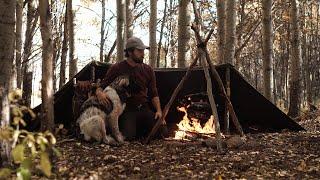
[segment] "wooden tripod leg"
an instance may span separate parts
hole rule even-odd
[[[212,62],[208,51],[206,45],[209,39],[212,32],[212,29],[209,34],[206,38],[205,41],[203,41],[200,35],[199,30],[196,25],[192,24],[191,28],[195,33],[198,45],[198,49],[203,51],[204,55],[205,53],[206,60],[210,67],[210,69],[214,79],[216,80],[218,84],[218,88],[225,98],[225,100],[228,105],[228,109],[232,120],[238,131],[241,136],[244,136],[244,133],[239,122],[237,117],[235,113],[231,102],[227,95],[221,79]]]
[[[244,133],[236,115],[232,104],[230,100],[227,95],[226,91],[223,85],[223,83],[219,75],[211,61],[208,51],[205,48],[206,57],[207,61],[209,64],[211,72],[213,76],[218,83],[218,85],[220,92],[222,92],[226,102],[228,106],[228,110],[231,117],[232,121],[234,124],[236,128],[241,136],[244,136]]]
[[[208,68],[206,65],[205,59],[205,55],[202,49],[199,49],[199,53],[201,54],[200,58],[201,62],[204,72],[206,80],[207,86],[207,92],[209,100],[211,107],[212,113],[214,117],[215,131],[217,142],[217,149],[220,154],[222,151],[222,144],[219,119],[218,115],[215,101],[213,97],[212,90],[212,85],[211,78],[209,73]]]
[[[178,93],[181,89],[182,88],[184,83],[187,79],[189,76],[191,72],[191,69],[196,65],[198,58],[198,56],[196,56],[196,57],[191,64],[188,69],[186,73],[176,88],[171,96],[170,100],[169,101],[165,106],[163,111],[162,118],[158,120],[154,126],[144,142],[145,144],[149,143],[150,139],[152,138],[159,128],[161,124],[162,124],[166,117],[170,108]]]

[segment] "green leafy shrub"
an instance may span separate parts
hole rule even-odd
[[[24,121],[23,117],[25,113],[29,113],[33,119],[36,117],[35,113],[28,107],[18,104],[20,96],[18,91],[15,91],[9,94],[11,114],[11,127],[2,127],[0,130],[0,141],[5,141],[9,142],[12,146],[11,156],[13,160],[14,166],[12,166],[17,168],[13,170],[6,168],[0,169],[0,179],[6,178],[11,175],[12,172],[16,172],[17,178],[20,179],[31,179],[31,174],[35,172],[38,168],[45,176],[50,177],[52,173],[52,166],[50,158],[54,155],[60,156],[60,152],[53,146],[56,144],[56,139],[52,133],[48,131],[44,132],[31,132],[24,130],[19,127],[26,126],[26,122]]]

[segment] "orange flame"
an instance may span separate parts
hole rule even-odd
[[[199,120],[195,118],[190,119],[192,120],[191,122],[189,118],[185,107],[179,107],[178,110],[185,113],[185,114],[182,120],[177,124],[178,128],[179,129],[175,132],[175,136],[174,139],[185,139],[186,135],[187,137],[187,132],[191,132],[203,134],[213,134],[215,133],[214,124],[214,119],[212,115],[210,117],[203,127],[201,125]]]

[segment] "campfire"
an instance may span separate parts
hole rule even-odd
[[[197,93],[195,94],[191,94],[186,96],[180,100],[180,104],[178,105],[177,110],[185,114],[184,115],[180,122],[177,125],[178,129],[173,133],[175,134],[173,139],[180,140],[187,140],[194,139],[198,137],[204,138],[213,137],[215,136],[215,132],[214,117],[212,113],[208,99],[207,93]]]
[[[175,135],[174,139],[183,140],[189,140],[189,138],[188,137],[196,135],[194,134],[199,134],[203,136],[210,136],[214,135],[215,131],[214,126],[214,120],[212,114],[210,117],[204,125],[205,126],[202,126],[200,120],[196,118],[192,117],[190,118],[188,117],[187,108],[183,107],[179,107],[178,110],[185,113],[185,114],[182,120],[177,124],[179,130],[175,131]]]

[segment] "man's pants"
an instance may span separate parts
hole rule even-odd
[[[141,106],[130,107],[126,107],[126,108],[123,113],[119,118],[119,128],[121,132],[126,138],[128,140],[143,138],[147,137],[153,127],[157,121],[157,120],[153,118],[155,117],[155,113],[147,106],[149,105],[139,105]],[[168,132],[166,126],[163,126],[159,128],[159,129],[155,136],[155,137],[159,138],[167,136]]]

